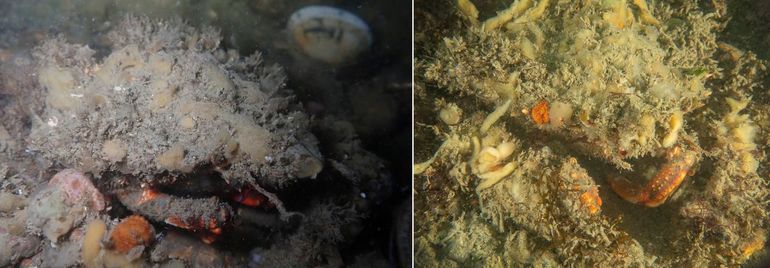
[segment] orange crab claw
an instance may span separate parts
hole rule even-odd
[[[222,233],[222,229],[217,223],[216,219],[209,219],[207,225],[205,219],[188,219],[187,221],[181,218],[174,216],[170,216],[163,221],[170,225],[180,228],[192,231],[196,233],[205,244],[210,244],[216,241]]]
[[[685,151],[678,145],[667,152],[667,160],[652,179],[644,186],[633,184],[624,178],[620,177],[610,177],[608,181],[613,191],[626,201],[651,207],[656,207],[662,204],[677,190],[679,186],[688,175],[689,171],[696,159],[696,153]]]
[[[245,185],[242,190],[232,197],[232,200],[236,202],[247,206],[254,207],[259,207],[267,201],[265,196],[253,189]]]
[[[149,201],[151,201],[155,199],[159,196],[159,192],[153,188],[147,188],[143,190],[142,191],[141,196],[139,200],[138,199],[138,204],[143,204]]]

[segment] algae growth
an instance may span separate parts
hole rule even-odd
[[[390,20],[389,11],[408,12],[408,5],[368,1],[187,1],[38,0],[32,1],[0,1],[0,120],[0,267],[222,267],[407,266],[411,261],[408,173],[409,131],[408,121],[410,85],[408,24]],[[342,51],[358,45],[357,52],[329,65],[294,51],[308,45],[316,53],[339,54],[335,37],[346,37]],[[365,30],[372,40],[360,44],[335,22],[343,9],[347,17],[361,17],[356,26]],[[289,46],[292,13],[303,10],[301,17],[323,25],[301,24],[294,36],[314,39]]]
[[[699,3],[676,1],[609,0],[605,1],[463,1],[416,2],[415,133],[415,257],[418,266],[626,266],[691,266],[738,265],[762,256],[767,234],[768,200],[767,169],[761,165],[768,148],[762,135],[767,125],[767,60],[732,44],[730,18],[752,11],[721,2]]]

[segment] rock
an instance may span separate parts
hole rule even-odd
[[[25,200],[23,197],[9,193],[5,192],[0,192],[0,212],[7,213],[12,212],[25,206]]]
[[[57,173],[45,187],[34,195],[29,204],[27,224],[29,229],[35,233],[41,233],[52,241],[57,241],[59,237],[67,233],[82,222],[89,210],[100,211],[104,209],[105,202],[101,194],[84,174],[76,170],[68,169]]]
[[[27,218],[28,229],[34,233],[42,233],[47,238],[52,241],[57,241],[59,237],[67,233],[85,217],[85,210],[81,207],[74,207],[65,203],[65,193],[58,189],[48,186],[35,195],[30,203],[28,219]]]
[[[0,252],[0,266],[4,267],[11,266],[21,259],[31,256],[37,251],[40,241],[37,237],[33,236],[21,237],[23,236],[17,236],[10,233],[4,228],[0,227]]]
[[[70,205],[78,205],[84,203],[91,209],[99,211],[103,210],[105,206],[104,198],[85,174],[73,169],[65,169],[56,174],[49,182],[49,185],[62,190],[66,194],[65,201]]]

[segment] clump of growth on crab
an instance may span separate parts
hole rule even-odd
[[[243,58],[225,56],[221,50],[217,50],[220,38],[218,31],[211,28],[199,30],[176,21],[153,22],[145,18],[128,17],[107,35],[111,53],[101,58],[89,46],[69,43],[62,38],[51,39],[35,50],[34,55],[38,63],[39,84],[46,89],[46,108],[33,128],[30,148],[40,153],[44,158],[100,176],[108,171],[149,178],[162,173],[181,174],[212,168],[234,186],[249,184],[279,189],[302,179],[312,178],[321,171],[323,160],[317,147],[317,139],[309,132],[310,118],[301,111],[290,90],[285,88],[286,77],[280,66],[263,63],[259,53]]]

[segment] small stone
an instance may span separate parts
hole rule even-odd
[[[79,171],[72,169],[65,169],[55,175],[46,186],[31,197],[29,202],[27,224],[29,229],[34,233],[44,234],[52,242],[56,242],[62,236],[68,233],[84,219],[89,210],[100,211],[105,208],[105,202],[103,196],[94,186],[86,175]]]
[[[5,192],[0,192],[0,212],[4,213],[8,213],[21,208],[25,206],[25,198],[20,196]]]

